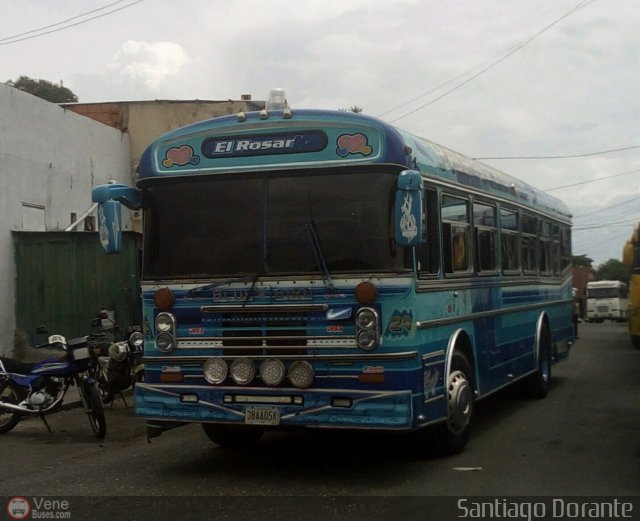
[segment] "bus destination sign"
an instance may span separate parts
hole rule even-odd
[[[289,154],[300,153],[319,152],[326,148],[328,141],[327,135],[321,131],[308,131],[304,132],[220,137],[206,139],[202,144],[201,149],[204,156],[211,159],[220,158]]]

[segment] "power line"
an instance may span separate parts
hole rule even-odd
[[[584,0],[551,23],[546,26],[541,30],[521,42],[510,49],[504,54],[494,61],[466,80],[441,94],[441,95],[418,107],[394,119],[390,120],[391,123],[395,122],[424,108],[436,102],[474,80],[506,59],[564,19],[585,7],[595,0]],[[450,83],[455,80],[451,80],[446,83],[430,91],[430,93]],[[465,75],[473,69],[470,69],[467,73],[461,74],[458,78]],[[393,109],[384,114],[387,114],[397,109]]]
[[[0,39],[0,45],[7,45],[35,38],[80,25],[89,21],[109,15],[133,6],[140,3],[145,0],[136,0],[129,4],[125,5],[104,13],[99,14],[83,20],[47,31],[43,30],[66,24],[69,22],[96,12],[101,11],[120,3],[126,0],[119,0],[112,3],[96,9],[89,11],[65,20],[36,29],[24,32],[13,36]]]
[[[548,192],[561,189],[590,183],[622,176],[640,172],[640,170],[634,170],[607,176],[598,178],[579,182],[556,187],[550,188],[543,190],[544,192]]]
[[[612,153],[636,149],[640,148],[640,145],[636,145],[625,147],[583,154],[548,156],[513,156],[491,157],[476,157],[475,160],[530,160],[553,159],[582,158]]]
[[[616,227],[624,225],[625,226],[629,224],[638,222],[638,217],[634,218],[620,221],[616,221],[608,223],[604,223],[596,225],[585,226],[581,227],[573,227],[572,230],[575,231],[583,231],[596,229],[603,228]]]

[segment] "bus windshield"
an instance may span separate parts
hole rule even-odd
[[[611,287],[607,288],[587,288],[587,298],[597,299],[612,298],[618,298],[622,297],[624,292],[622,287]]]
[[[410,256],[406,248],[395,247],[393,240],[393,205],[397,176],[390,173],[352,173],[323,171],[311,175],[286,173],[268,176],[228,176],[167,180],[147,186],[145,204],[145,245],[143,276],[147,279],[178,279],[233,275],[246,273],[259,275],[321,273],[325,267],[332,274],[343,272],[381,272],[400,271],[410,268]]]

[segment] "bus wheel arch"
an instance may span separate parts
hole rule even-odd
[[[446,420],[431,427],[428,431],[429,452],[436,456],[447,456],[459,453],[463,450],[469,437],[475,402],[476,389],[475,380],[474,361],[471,340],[464,330],[459,329],[451,337],[448,345],[445,372],[445,398],[447,402],[447,416]]]
[[[553,343],[548,316],[542,312],[537,321],[535,343],[536,371],[524,380],[526,396],[535,399],[540,399],[545,398],[549,390],[551,378],[551,369],[553,357]]]

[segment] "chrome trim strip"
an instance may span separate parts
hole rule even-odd
[[[437,357],[444,356],[446,352],[447,351],[443,349],[441,350],[436,351],[429,353],[428,353],[422,356],[423,361],[425,361],[428,359]]]
[[[329,304],[271,304],[259,305],[251,304],[244,306],[240,304],[236,305],[219,305],[221,306],[209,305],[201,306],[199,310],[203,313],[235,313],[240,314],[263,313],[304,312],[325,311],[329,309]]]
[[[419,356],[418,351],[411,351],[407,352],[394,353],[337,355],[278,355],[278,359],[289,360],[330,361],[345,361],[349,360],[356,361],[381,360],[388,361],[397,361],[414,359]],[[204,363],[210,356],[199,356],[170,357],[172,356],[148,357],[143,357],[142,362],[147,363],[164,363],[173,365],[196,364]],[[261,360],[272,358],[274,355],[251,355],[250,359]],[[230,360],[237,358],[237,355],[223,355],[218,357],[223,359]]]
[[[221,349],[230,350],[235,349],[252,350],[275,349],[293,350],[296,349],[357,349],[356,341],[354,336],[341,336],[269,336],[233,337],[188,337],[182,336],[177,338],[177,350],[200,349]],[[294,345],[268,345],[274,341],[297,341],[301,343]],[[257,342],[259,341],[261,345],[247,345],[243,344],[233,345],[224,345],[225,342]]]
[[[544,308],[564,304],[573,303],[572,299],[561,299],[563,300],[548,301],[532,304],[504,308],[493,310],[472,313],[468,315],[416,321],[416,329],[422,329],[473,320],[488,318],[513,313]]]
[[[184,392],[171,392],[162,388],[158,386],[147,384],[141,382],[141,383],[136,384],[137,387],[141,387],[151,391],[170,396],[180,398],[180,395]],[[242,417],[244,417],[244,412],[238,411],[213,403],[206,401],[199,400],[196,405],[200,404],[201,405],[203,404],[213,408],[221,410],[225,412],[232,413]],[[182,404],[183,402],[179,402]]]
[[[271,388],[267,389],[259,387],[254,387],[248,386],[244,387],[238,386],[233,387],[229,386],[217,386],[212,384],[210,385],[193,385],[180,391],[178,395],[187,392],[192,392],[200,390],[209,391],[213,390],[228,393],[243,394],[248,393],[261,393],[265,396],[278,396],[288,394],[299,396],[305,393],[313,393],[328,394],[337,393],[367,396],[372,395],[376,396],[380,394],[380,391],[337,388],[313,388],[301,389],[293,387],[281,388]],[[154,390],[176,389],[181,386],[174,383],[164,383],[158,384],[140,383],[141,386],[147,389]],[[400,391],[387,391],[387,393],[411,393],[407,389]],[[163,391],[167,394],[175,394],[168,391]],[[267,391],[274,394],[263,394]]]
[[[445,396],[444,394],[440,394],[440,395],[427,399],[423,401],[424,404],[428,404],[432,402],[440,400],[445,398]]]
[[[483,191],[466,184],[458,183],[444,179],[424,171],[421,172],[423,180],[431,184],[454,190],[458,192],[465,192],[477,196],[484,200],[488,198],[494,202],[499,202],[511,207],[517,207],[528,212],[540,215],[569,226],[572,226],[571,216],[557,211],[557,214],[552,213],[547,210],[519,201],[508,199],[494,192],[488,191]]]
[[[372,400],[406,394],[411,395],[411,391],[392,391],[388,392],[380,393],[353,400],[352,404],[366,402]],[[330,405],[323,406],[292,413],[281,417],[281,420],[296,417],[304,416],[308,414],[311,414],[332,409],[337,410],[341,408]],[[410,408],[412,409],[412,401],[409,399]],[[411,410],[411,417],[413,416],[413,412]],[[408,418],[408,419],[410,423],[410,418]]]

